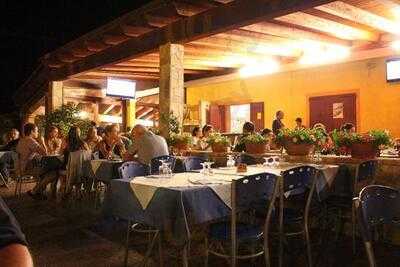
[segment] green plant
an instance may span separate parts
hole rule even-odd
[[[368,132],[363,134],[359,133],[348,133],[335,130],[332,134],[333,139],[336,147],[349,147],[354,144],[372,143],[376,147],[378,148],[382,146],[391,146],[392,142],[390,135],[388,131],[380,130],[372,130]]]
[[[248,144],[265,144],[267,143],[267,139],[262,136],[262,135],[255,133],[254,134],[250,134],[242,138],[243,143]]]
[[[181,129],[181,126],[178,117],[174,115],[172,111],[170,113],[166,114],[161,114],[160,119],[161,122],[168,125],[168,132],[170,135],[173,134],[179,134]]]
[[[82,119],[78,116],[81,110],[72,104],[64,105],[50,113],[45,115],[40,115],[35,118],[35,121],[41,132],[44,133],[46,129],[50,126],[57,126],[63,136],[67,136],[69,131],[72,126],[77,126],[81,131],[82,136],[86,136],[86,134],[91,125],[91,121]]]
[[[318,142],[325,138],[324,134],[319,130],[310,129],[304,128],[300,128],[302,129],[284,129],[280,131],[276,137],[276,142],[281,145],[283,145],[288,142],[290,142],[296,144],[318,144]]]
[[[220,145],[229,146],[230,142],[229,138],[226,136],[224,136],[219,133],[211,133],[207,139],[207,143],[210,145],[218,144]]]
[[[176,133],[172,134],[171,134],[169,138],[167,140],[168,145],[173,146],[179,144],[191,144],[193,143],[193,139],[191,135],[187,133],[179,134],[174,134]]]

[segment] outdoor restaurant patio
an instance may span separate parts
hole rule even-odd
[[[400,2],[392,0],[300,1],[272,1],[218,0],[196,1],[153,1],[75,40],[44,56],[36,70],[13,97],[21,109],[21,138],[13,137],[16,130],[10,131],[10,143],[5,143],[0,155],[1,195],[20,224],[36,266],[392,266],[398,266],[400,198],[400,126],[397,122],[400,116]]]

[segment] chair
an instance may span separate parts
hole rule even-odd
[[[122,179],[130,179],[133,177],[141,176],[145,176],[148,175],[148,167],[144,165],[137,162],[131,161],[127,162],[125,162],[118,168],[119,178]]]
[[[375,176],[378,169],[378,161],[374,160],[370,160],[361,163],[357,165],[355,173],[355,177],[352,184],[351,189],[351,195],[343,196],[336,196],[330,197],[327,201],[328,207],[336,209],[339,213],[339,217],[342,221],[340,229],[343,229],[343,225],[345,220],[350,219],[343,214],[351,210],[352,237],[353,254],[356,250],[356,242],[355,238],[356,232],[356,219],[354,207],[352,204],[352,200],[361,190],[365,186],[374,184],[375,180]],[[342,231],[339,229],[338,233]]]
[[[174,170],[176,159],[175,157],[167,155],[163,156],[160,156],[152,159],[150,165],[150,173],[153,174],[158,174],[159,172],[159,168],[161,165],[161,161],[159,160],[166,160],[170,165],[171,170]]]
[[[256,158],[248,154],[242,153],[241,153],[239,157],[238,157],[236,161],[238,162],[236,163],[243,163],[247,165],[256,165],[258,163]]]
[[[283,259],[283,238],[294,236],[303,235],[306,244],[308,265],[312,267],[312,256],[310,239],[309,234],[309,219],[310,211],[312,207],[314,194],[316,185],[316,179],[317,171],[314,167],[308,166],[302,166],[300,167],[293,168],[282,173],[283,181],[283,195],[280,196],[281,206],[283,209],[283,213],[278,215],[281,217],[275,216],[275,220],[279,220],[280,235],[279,242],[279,262],[281,267]],[[284,231],[284,227],[289,225],[295,225],[300,226],[300,231]]]
[[[190,156],[185,158],[183,163],[186,171],[190,171],[202,169],[202,167],[201,163],[204,163],[205,161],[204,159],[200,157]]]
[[[88,162],[91,160],[92,156],[91,152],[86,150],[77,150],[79,151],[70,152],[69,155],[68,162],[66,168],[66,193],[67,195],[72,192],[75,187],[75,197],[79,193],[83,183],[88,178],[84,176],[88,173],[85,168],[89,167],[88,166]]]
[[[24,171],[21,168],[20,160],[20,156],[17,152],[13,154],[13,159],[15,171],[16,176],[15,181],[16,182],[14,196],[19,198],[22,194],[22,186],[23,184],[36,183],[38,179],[35,179],[34,175],[26,173],[25,175]]]
[[[205,241],[206,247],[206,267],[208,264],[208,257],[210,253],[216,256],[231,260],[231,266],[236,266],[238,259],[246,259],[258,257],[264,254],[266,266],[270,266],[270,261],[268,240],[270,220],[274,206],[275,200],[278,194],[279,189],[278,176],[272,174],[264,173],[262,174],[249,176],[236,180],[232,180],[231,193],[231,198],[232,208],[230,221],[212,224],[209,230],[209,234]],[[238,213],[248,211],[260,206],[267,210],[267,214],[264,222],[262,226],[253,224],[238,222]],[[253,251],[247,254],[238,254],[239,245],[251,242],[255,243],[263,239],[263,249],[258,251]],[[211,249],[214,244],[226,244],[230,245],[230,253],[227,253],[223,250]],[[223,246],[217,246],[217,248],[223,248]]]
[[[375,267],[376,263],[372,245],[374,231],[378,226],[389,225],[400,226],[400,191],[396,189],[389,187],[377,185],[370,185],[361,190],[359,196],[354,198],[353,201],[354,207],[357,215],[359,228],[364,241],[364,245],[366,250],[370,267]]]
[[[128,262],[130,232],[142,233],[146,233],[153,236],[146,252],[143,262],[143,266],[146,266],[146,263],[154,246],[155,241],[158,240],[159,252],[160,256],[160,260],[162,263],[162,248],[160,231],[151,227],[152,226],[145,225],[141,223],[132,223],[132,221],[128,220],[128,224],[126,236],[125,249],[124,262],[124,266],[127,266]],[[134,179],[134,177],[148,175],[148,167],[144,165],[137,162],[131,162],[126,162],[121,165],[118,169],[120,179]]]

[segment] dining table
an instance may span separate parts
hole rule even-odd
[[[232,180],[239,179],[251,175],[266,173],[272,174],[282,177],[282,173],[295,167],[308,166],[316,167],[319,171],[317,177],[316,190],[320,197],[328,192],[334,181],[339,168],[337,165],[325,165],[282,162],[275,166],[265,166],[261,165],[247,166],[246,172],[237,172],[236,167],[224,167],[211,169],[212,173],[208,174],[201,170],[189,172],[175,173],[170,176],[160,175],[152,175],[130,179],[116,179],[110,181],[110,193],[105,200],[103,210],[107,215],[111,215],[137,223],[142,223],[163,230],[169,230],[175,243],[183,246],[182,254],[184,266],[187,266],[187,248],[190,242],[191,232],[190,225],[198,225],[220,219],[230,215],[231,207],[231,188]]]
[[[119,178],[118,169],[123,163],[122,159],[93,159],[95,160],[91,160],[88,162],[89,166],[84,170],[88,173],[85,174],[86,177],[91,178],[97,181],[100,181],[107,185],[109,185],[111,180]]]

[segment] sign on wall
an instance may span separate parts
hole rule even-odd
[[[333,103],[333,119],[343,119],[344,117],[344,104],[342,103]]]

